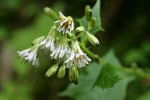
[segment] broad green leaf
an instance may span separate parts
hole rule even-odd
[[[113,50],[111,50],[102,58],[104,59],[110,64],[116,66],[117,67],[121,66],[121,63],[120,62],[115,55]]]
[[[80,72],[79,83],[78,85],[70,84],[66,90],[59,95],[64,96],[72,97],[75,100],[123,100],[126,94],[126,90],[128,83],[134,78],[130,77],[126,77],[115,84],[114,85],[113,87],[107,89],[103,89],[100,87],[96,87],[92,88],[97,79],[98,76],[101,71],[102,67],[102,64],[98,64],[94,62],[88,66],[86,70],[84,70],[81,74]],[[108,63],[115,65],[120,65],[119,61],[117,60],[112,51],[109,51],[104,57],[104,59],[108,61]]]
[[[115,83],[119,81],[121,78],[118,72],[118,70],[111,65],[107,63],[105,64],[104,64],[99,75],[95,84],[95,85],[100,87],[103,88],[103,89],[112,87]]]
[[[91,31],[90,29],[90,33],[94,34],[99,31],[101,31],[99,30],[103,31],[103,29],[101,25],[100,11],[100,0],[97,0],[97,1],[92,10],[92,14],[94,18],[95,17],[96,18],[96,22],[95,26]],[[87,30],[88,24],[88,23],[84,15],[82,18],[77,21],[79,22],[81,26],[84,26]]]
[[[126,78],[122,80],[117,83],[111,88],[110,88],[103,90],[102,88],[96,87],[93,89],[87,92],[75,97],[76,99],[74,100],[124,100],[126,94],[126,90],[128,83],[134,78]]]

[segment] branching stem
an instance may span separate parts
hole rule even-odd
[[[145,73],[142,69],[138,68],[131,68],[133,67],[128,68],[130,67],[120,66],[117,67],[113,66],[119,70],[131,75],[132,75],[142,78],[150,79],[150,74],[149,73]],[[101,64],[110,63],[108,62],[96,54],[92,52],[82,44],[80,44],[81,48],[85,51],[87,55],[94,59],[98,61],[98,63],[103,63]]]

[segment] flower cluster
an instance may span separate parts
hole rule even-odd
[[[99,42],[97,38],[93,35],[88,32],[83,26],[77,27],[75,31],[74,28],[74,21],[72,17],[70,16],[67,17],[65,16],[60,12],[59,13],[59,17],[56,17],[60,19],[57,19],[54,23],[54,24],[51,28],[47,36],[43,36],[34,40],[33,42],[33,46],[30,48],[26,49],[22,51],[17,51],[20,57],[24,59],[27,62],[34,66],[39,66],[39,54],[41,49],[46,49],[50,51],[50,58],[56,60],[56,64],[53,65],[47,70],[46,75],[48,77],[56,73],[58,69],[58,77],[61,78],[65,76],[66,69],[69,69],[69,80],[77,84],[78,82],[78,69],[87,66],[91,60],[87,55],[82,49],[80,46],[81,42],[82,41],[78,39],[76,33],[80,33],[80,34],[84,33],[92,44],[99,44]]]

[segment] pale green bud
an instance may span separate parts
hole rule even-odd
[[[94,45],[99,44],[99,40],[92,34],[90,34],[90,33],[86,31],[87,32],[85,32],[87,36],[89,41],[90,41],[90,43]]]
[[[73,65],[69,70],[69,80],[75,83],[76,84],[78,84],[78,80],[79,76],[78,68],[77,67]]]
[[[65,76],[66,68],[64,64],[59,68],[58,75],[57,73],[58,78],[63,78]]]
[[[92,17],[92,11],[89,5],[88,4],[85,8],[85,14],[87,21],[90,21]]]
[[[94,27],[96,22],[96,18],[94,17],[92,17],[90,23],[90,27],[94,28],[92,27]]]
[[[54,20],[58,20],[59,18],[55,11],[54,11],[50,8],[49,7],[45,7],[44,10],[44,12],[48,15]]]
[[[81,32],[85,31],[85,28],[82,26],[80,26],[76,28],[76,30],[77,32]]]
[[[55,74],[58,68],[58,64],[55,64],[51,66],[47,71],[45,75],[45,76],[49,77]]]
[[[45,39],[45,36],[40,36],[42,37],[36,38],[36,39],[32,41],[32,45],[37,44],[35,43],[39,43]]]

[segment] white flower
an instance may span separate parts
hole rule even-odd
[[[45,46],[45,48],[49,48],[51,52],[52,51],[55,49],[54,41],[55,43],[55,33],[56,27],[54,26],[52,26],[49,32],[47,37],[42,40],[39,45],[40,46],[42,46],[42,50]]]
[[[65,57],[68,53],[69,51],[69,47],[65,45],[61,44],[59,44],[52,52],[52,54],[50,56],[55,59],[61,58]]]
[[[43,47],[48,48],[49,48],[51,52],[52,51],[55,49],[54,42],[55,39],[52,37],[48,37],[46,38],[39,44],[43,46],[42,48],[45,48]]]
[[[72,67],[73,63],[74,64],[78,67],[81,68],[86,66],[91,60],[86,54],[81,51],[79,52],[78,53],[73,50],[72,50],[69,58],[65,61],[67,69],[68,68]]]
[[[67,69],[68,68],[69,68],[73,66],[73,64],[80,68],[85,67],[91,60],[80,48],[77,42],[74,44],[76,45],[75,48],[72,49],[70,53],[70,55],[66,61],[65,61]]]
[[[68,16],[69,17],[65,17],[61,12],[59,12],[60,18],[61,19],[54,22],[55,23],[59,23],[60,24],[58,28],[56,29],[60,32],[63,32],[63,34],[68,33],[70,33],[74,28],[74,23],[72,17]]]
[[[26,49],[22,51],[17,51],[17,53],[18,53],[20,57],[24,58],[24,60],[32,64],[33,65],[34,65],[38,66],[39,64],[38,54],[37,51],[38,53],[37,49],[31,50],[31,48],[27,48],[29,49]]]

